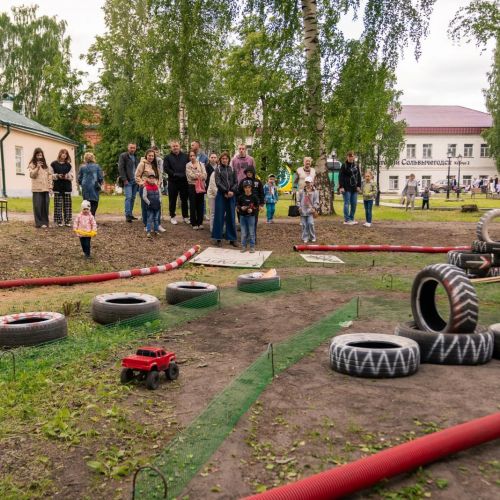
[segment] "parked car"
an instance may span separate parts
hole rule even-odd
[[[431,183],[430,190],[435,192],[437,193],[446,192],[448,188],[448,180],[444,179]],[[451,193],[456,191],[456,185],[455,187],[453,186],[454,180],[450,178],[450,183],[449,187]],[[460,187],[460,188],[462,192],[465,188],[465,184],[461,182]]]
[[[160,347],[143,346],[139,348],[134,356],[133,354],[122,359],[122,368],[120,380],[124,384],[128,383],[135,378],[139,380],[146,380],[147,389],[153,390],[157,389],[159,385],[160,374],[163,370],[168,380],[174,380],[178,378],[179,370],[176,360],[176,356],[174,352],[167,351]]]

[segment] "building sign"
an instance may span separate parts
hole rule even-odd
[[[447,159],[445,160],[427,160],[405,159],[395,161],[394,166],[448,166],[449,163]],[[471,162],[467,161],[461,161],[460,164],[462,166],[469,166]],[[458,161],[452,161],[450,165],[454,165],[458,166]],[[381,159],[381,165],[384,165],[386,163]]]

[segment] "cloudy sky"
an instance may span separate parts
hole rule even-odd
[[[419,61],[415,61],[412,50],[407,51],[397,70],[398,86],[404,93],[402,99],[403,104],[423,104],[460,105],[483,111],[485,111],[482,89],[487,86],[486,74],[492,62],[492,44],[484,53],[472,44],[453,45],[447,36],[447,27],[458,7],[469,4],[471,0],[437,0],[430,26],[430,36],[422,43],[422,55]],[[102,8],[105,0],[32,0],[2,0],[0,10],[5,11],[11,7],[25,4],[38,3],[40,13],[58,17],[67,21],[69,32],[72,38],[72,52],[75,66],[88,72],[91,80],[97,78],[97,69],[88,67],[83,61],[79,59],[79,55],[86,52],[96,35],[103,33],[105,29]],[[355,36],[358,30],[349,19],[345,19],[342,25]]]

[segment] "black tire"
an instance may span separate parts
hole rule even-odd
[[[450,251],[448,254],[448,263],[463,269],[477,269],[486,273],[490,267],[496,263],[496,259],[494,255],[490,253],[475,253],[456,251]]]
[[[474,240],[472,243],[471,248],[474,253],[492,253],[500,256],[500,242],[489,242],[478,240]]]
[[[132,369],[128,368],[123,368],[121,372],[120,379],[120,380],[122,384],[126,384],[130,382],[134,377],[134,373]]]
[[[64,315],[56,312],[29,312],[3,316],[0,316],[0,347],[8,347],[33,346],[67,337],[67,321]]]
[[[149,390],[156,390],[159,386],[159,372],[155,370],[148,372],[148,374],[146,380],[146,385]]]
[[[264,273],[249,273],[238,276],[237,281],[237,289],[244,292],[255,293],[280,290],[281,286],[280,276],[266,277],[258,276]]]
[[[176,362],[171,362],[168,368],[165,372],[167,379],[171,380],[175,380],[178,378],[179,374],[179,367]]]
[[[168,284],[166,288],[166,299],[168,303],[174,305],[178,304],[187,307],[203,307],[215,305],[218,303],[218,290],[216,286],[206,283],[194,281],[176,282]]]
[[[91,306],[91,313],[94,321],[101,324],[110,324],[125,320],[142,315],[148,315],[147,318],[150,319],[149,313],[153,318],[159,315],[160,305],[158,298],[151,295],[131,292],[127,293],[119,292],[99,295],[93,298]]]
[[[349,334],[337,336],[332,339],[329,351],[330,367],[338,372],[354,376],[370,378],[391,378],[411,375],[419,369],[420,355],[418,344],[410,339],[405,339],[392,335],[380,334],[360,333],[358,334]]]
[[[477,225],[476,229],[476,233],[478,240],[490,243],[496,243],[500,244],[500,242],[492,239],[489,234],[489,225],[494,218],[500,218],[500,209],[493,209],[485,213],[480,219]]]
[[[427,266],[417,274],[413,283],[411,295],[411,304],[414,320],[420,330],[447,333],[464,333],[473,332],[477,326],[478,316],[478,298],[475,290],[469,278],[463,270],[458,267],[447,264],[436,264]],[[450,308],[449,318],[446,320],[442,318],[437,310],[435,292],[440,283],[444,289],[448,297]]]
[[[500,359],[500,323],[495,323],[497,324],[490,325],[489,330],[492,333],[493,337],[494,344],[492,357],[496,359]]]
[[[439,333],[424,331],[418,329],[415,322],[400,323],[395,330],[395,335],[411,339],[418,343],[420,349],[421,363],[456,365],[474,365],[487,363],[491,359],[493,351],[493,334],[484,328],[478,327],[474,333],[462,333],[458,334],[448,333]]]

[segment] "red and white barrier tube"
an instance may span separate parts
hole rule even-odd
[[[294,250],[299,252],[304,251],[326,251],[349,252],[402,252],[425,253],[446,253],[453,250],[464,251],[470,251],[470,246],[441,246],[437,247],[423,246],[397,245],[295,245]]]
[[[328,500],[340,498],[371,486],[382,480],[409,471],[447,456],[492,440],[500,438],[500,412],[480,418],[440,431],[422,437],[350,463],[271,490],[266,492],[248,497],[244,500]]]
[[[34,278],[7,280],[0,281],[0,288],[10,288],[24,286],[70,285],[75,284],[100,282],[117,279],[134,277],[135,276],[143,276],[170,271],[182,266],[185,262],[194,256],[200,249],[200,245],[196,245],[175,260],[167,264],[145,268],[90,275],[69,276]]]

